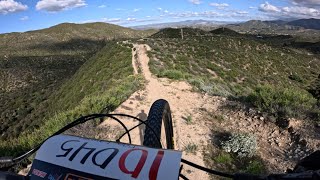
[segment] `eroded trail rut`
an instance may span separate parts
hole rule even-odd
[[[219,101],[215,101],[215,97],[206,96],[192,91],[192,87],[188,83],[181,81],[172,81],[168,79],[155,77],[150,71],[148,66],[149,58],[146,53],[151,48],[147,45],[139,45],[135,44],[132,53],[132,62],[136,73],[138,72],[138,68],[140,68],[146,80],[145,89],[136,92],[126,101],[115,110],[114,113],[123,113],[133,115],[145,120],[152,103],[158,99],[164,99],[168,101],[172,112],[176,150],[184,151],[187,146],[192,144],[196,145],[197,149],[195,153],[189,153],[183,152],[183,158],[198,164],[204,166],[203,155],[203,151],[210,137],[210,130],[204,121],[201,120],[201,114],[199,113],[199,109],[205,106],[205,108],[216,109],[219,105]],[[209,175],[186,165],[185,164],[183,173],[191,179],[209,179]],[[143,141],[143,134],[144,128],[134,130],[131,134],[132,142],[134,144],[141,145]],[[128,127],[132,127],[138,124],[138,122],[130,121],[125,121],[125,123]],[[189,115],[192,118],[191,123],[187,123],[186,119]],[[106,121],[101,125],[104,126],[110,125],[110,122]],[[124,138],[121,142],[128,142],[128,139]]]

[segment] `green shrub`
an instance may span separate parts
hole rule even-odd
[[[148,65],[149,65],[150,71],[154,74],[159,77],[161,76],[161,71],[163,71],[163,67],[161,67],[161,63],[160,62],[155,60],[152,58],[150,58]],[[151,57],[153,56],[148,56]],[[148,52],[150,52],[149,50]]]
[[[224,151],[234,153],[238,156],[242,158],[243,157],[252,157],[255,153],[257,148],[257,144],[256,139],[253,135],[247,134],[233,134],[227,139],[229,140],[223,141],[221,142],[221,146]]]
[[[315,106],[317,101],[306,91],[301,89],[291,88],[274,87],[269,85],[263,85],[265,86],[260,86],[255,89],[255,91],[248,96],[248,100],[255,106],[262,110],[267,112],[274,113],[282,112],[290,116],[297,116],[300,114],[313,109]]]
[[[205,83],[204,82],[201,78],[191,78],[187,80],[189,81],[188,82],[192,85],[198,88],[199,90],[200,88],[200,86]]]
[[[195,86],[198,90],[209,95],[215,95],[227,97],[231,95],[230,89],[222,82],[218,82],[212,81],[208,79],[203,78],[199,78],[191,77],[193,78],[189,78],[188,81],[191,85]]]
[[[193,120],[191,115],[189,115],[188,117],[187,115],[186,122],[188,125],[192,123]]]
[[[185,74],[178,70],[166,70],[162,72],[162,76],[165,77],[169,78],[170,79],[178,80],[185,79]]]
[[[184,149],[185,152],[189,153],[196,154],[196,152],[198,148],[198,146],[197,145],[193,143],[190,143],[186,145]]]
[[[289,76],[289,79],[302,83],[303,81],[303,80],[300,76],[296,74],[293,74]]]
[[[223,115],[217,114],[212,117],[215,119],[219,122],[223,122],[225,119]]]
[[[216,163],[226,164],[230,164],[234,161],[233,160],[232,156],[228,153],[223,152],[221,153],[216,157],[214,157],[214,159]]]
[[[260,161],[256,160],[252,160],[252,162],[251,160],[244,171],[246,173],[254,174],[256,175],[260,175],[264,173],[265,172],[265,168],[264,164]]]

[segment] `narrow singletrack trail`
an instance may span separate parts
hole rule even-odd
[[[200,165],[204,166],[203,155],[204,148],[210,139],[210,128],[201,118],[201,114],[199,109],[205,106],[213,110],[218,108],[219,104],[219,101],[215,101],[215,97],[209,96],[194,92],[189,84],[183,81],[174,81],[164,78],[157,78],[150,72],[148,64],[149,58],[147,55],[147,51],[151,50],[149,46],[145,44],[135,44],[132,50],[132,62],[134,69],[134,73],[138,73],[139,67],[146,81],[145,88],[132,94],[130,98],[120,105],[113,113],[123,113],[133,115],[145,120],[152,103],[158,99],[164,99],[168,101],[172,112],[176,150],[184,151],[182,157]],[[186,165],[185,164],[183,172],[189,179],[209,179],[209,175]],[[143,137],[144,126],[131,132],[132,144],[142,145]],[[138,122],[133,121],[128,119],[123,121],[129,128],[138,124]],[[197,149],[195,152],[185,152],[191,145],[195,145]],[[105,121],[100,126],[109,126],[113,122]],[[191,123],[186,120],[188,116],[192,119]],[[121,142],[128,142],[127,136]]]

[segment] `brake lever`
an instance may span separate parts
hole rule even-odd
[[[11,157],[0,157],[0,171],[7,171],[11,168],[14,163],[13,162],[13,158]]]

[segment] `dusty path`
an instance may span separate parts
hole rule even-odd
[[[146,119],[149,109],[154,101],[158,99],[166,99],[170,105],[172,113],[174,126],[174,133],[176,146],[175,150],[184,150],[189,145],[195,144],[197,148],[195,154],[183,152],[183,158],[184,158],[200,165],[204,166],[202,151],[210,138],[210,128],[200,119],[201,115],[198,109],[206,105],[210,104],[210,107],[205,108],[215,109],[219,106],[214,103],[214,97],[205,96],[201,94],[192,91],[192,87],[185,82],[173,82],[165,78],[160,79],[154,76],[150,71],[148,66],[149,58],[146,52],[151,48],[146,45],[134,45],[132,53],[133,60],[132,63],[137,74],[138,70],[139,66],[147,82],[146,83],[145,89],[134,93],[131,97],[115,110],[115,112],[129,114],[136,116],[142,119]],[[191,179],[209,179],[208,174],[199,171],[185,165],[184,168],[184,174],[188,176]],[[140,128],[132,132],[133,144],[142,144],[144,128]],[[138,123],[131,121],[127,121],[125,122],[128,127],[132,127]],[[187,123],[186,119],[189,115],[191,118],[192,123]],[[106,120],[102,125],[107,125],[104,123],[111,123]],[[126,142],[128,140],[124,138],[122,142]]]

